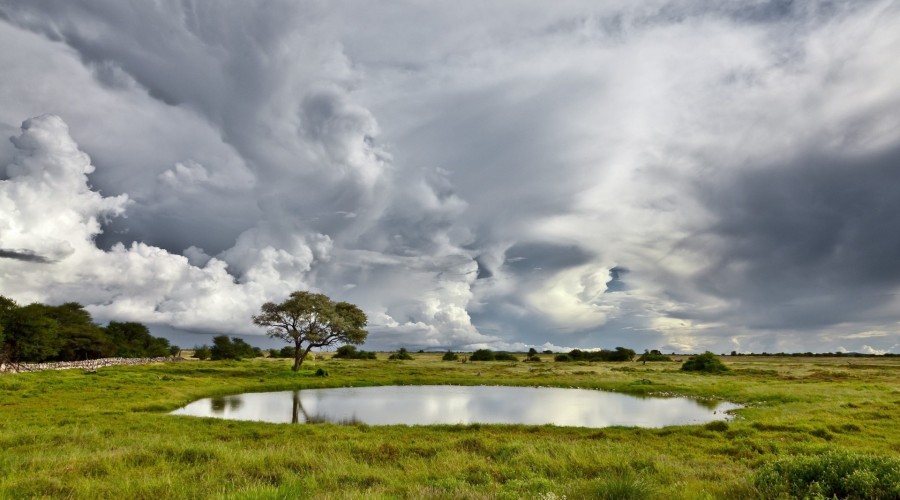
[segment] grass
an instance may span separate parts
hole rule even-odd
[[[554,363],[548,354],[541,364],[501,362],[473,363],[441,362],[442,353],[418,354],[413,361],[331,360],[306,361],[300,373],[290,372],[290,360],[257,359],[239,362],[190,361],[130,367],[107,367],[91,373],[75,370],[0,375],[0,498],[386,498],[763,498],[774,493],[764,488],[776,480],[793,488],[800,473],[809,475],[810,465],[845,456],[841,464],[874,463],[882,470],[895,466],[888,459],[900,453],[900,359],[722,357],[731,370],[722,376],[679,372],[680,363]],[[545,426],[446,426],[288,425],[168,416],[168,412],[198,398],[247,392],[323,387],[435,383],[529,385],[606,389],[635,394],[676,394],[729,400],[747,405],[733,422],[706,425],[646,429],[619,427],[592,429]],[[872,485],[872,473],[848,471],[862,485]],[[318,368],[328,372],[329,377],[315,377]]]

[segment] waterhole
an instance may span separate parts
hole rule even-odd
[[[380,425],[493,424],[555,425],[598,428],[612,426],[658,427],[673,425],[699,424],[732,418],[729,411],[740,407],[736,404],[675,397],[667,398],[638,397],[595,390],[536,387],[432,385],[428,386],[390,386],[317,389],[245,394],[201,399],[175,411],[172,415],[180,415],[278,423],[331,423]]]

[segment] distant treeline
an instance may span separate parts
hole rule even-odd
[[[900,356],[900,354],[891,353],[875,354],[852,352],[838,352],[814,353],[810,352],[796,353],[786,353],[782,352],[776,353],[769,353],[765,352],[761,353],[740,353],[733,351],[729,354],[732,356],[766,356],[789,357],[891,357]]]
[[[176,354],[181,350],[176,346],[171,346],[167,339],[152,336],[145,325],[135,322],[111,322],[105,327],[94,323],[91,316],[80,303],[70,302],[55,307],[38,303],[21,306],[11,299],[0,296],[0,358],[19,362],[72,361],[114,357],[141,358],[162,357]]]
[[[602,349],[598,351],[585,351],[578,349],[573,349],[567,354],[559,354],[554,359],[561,362],[570,361],[632,361],[636,354],[634,350],[622,347],[616,347],[615,350]]]

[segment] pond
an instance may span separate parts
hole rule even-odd
[[[282,423],[308,423],[327,422],[348,424],[361,423],[372,425],[498,424],[554,425],[598,428],[612,426],[661,427],[671,425],[699,424],[717,420],[729,420],[732,416],[727,412],[741,406],[725,402],[700,401],[688,398],[644,398],[595,390],[536,387],[432,385],[428,386],[390,386],[300,390],[262,393],[251,393],[222,397],[201,399],[171,413],[177,415]]]

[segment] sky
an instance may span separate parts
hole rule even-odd
[[[522,0],[518,1],[219,1],[0,0],[0,137],[0,202],[0,293],[21,303],[79,301],[99,321],[139,321],[187,346],[221,333],[266,338],[250,319],[265,301],[279,302],[296,290],[310,290],[359,305],[369,316],[367,349],[506,350],[631,347],[676,352],[900,352],[900,29],[900,3],[893,1]]]

